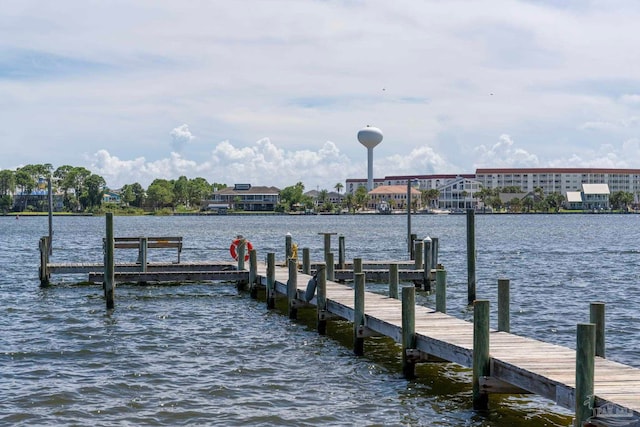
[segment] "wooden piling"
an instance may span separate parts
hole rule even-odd
[[[143,272],[147,272],[148,256],[148,237],[140,237],[139,242],[139,249],[138,262],[140,263],[141,271]]]
[[[587,419],[593,415],[594,374],[595,362],[596,325],[592,323],[579,323],[577,328],[576,363],[575,381],[576,385],[575,390],[575,426],[582,426]]]
[[[423,241],[419,240],[415,240],[414,243],[414,268],[417,270],[422,269],[423,265],[423,245],[424,247]]]
[[[399,267],[397,263],[390,263],[389,266],[389,297],[391,298],[398,299],[399,272]]]
[[[343,235],[339,235],[339,249],[338,264],[338,268],[340,269],[344,269],[345,267],[345,236]]]
[[[354,354],[361,357],[364,353],[364,338],[359,337],[358,330],[365,325],[365,273],[355,273],[354,292],[354,320],[353,324],[354,330]]]
[[[317,234],[325,236],[324,237],[324,261],[327,262],[327,256],[331,251],[331,235],[334,235],[338,233],[332,232],[322,232]]]
[[[48,268],[50,249],[50,240],[49,236],[44,236],[40,238],[39,244],[40,258],[39,277],[41,286],[47,286],[50,281],[50,273]]]
[[[363,262],[362,258],[354,258],[353,261],[353,271],[354,275],[356,274],[357,273],[362,273],[363,271]],[[354,277],[354,281],[355,280],[355,276]]]
[[[240,272],[245,269],[245,263],[246,245],[246,241],[244,238],[240,238],[237,247],[238,252],[237,253],[238,257],[237,262],[237,268]],[[244,280],[237,280],[236,285],[238,290],[241,291],[245,289],[246,283]]]
[[[47,179],[48,199],[48,229],[49,233],[48,248],[48,255],[51,256],[52,254],[52,249],[53,227],[53,218],[52,220],[53,212],[53,201],[52,180],[50,174]]]
[[[415,287],[411,286],[406,286],[402,288],[402,368],[404,378],[409,379],[415,378],[415,362],[408,357],[407,350],[415,348]]]
[[[510,332],[510,283],[509,279],[498,279],[498,331]]]
[[[430,292],[431,290],[431,269],[435,268],[435,265],[432,264],[432,257],[431,253],[432,249],[432,240],[428,235],[423,241],[423,245],[424,261],[423,266],[424,270],[423,279],[423,290]]]
[[[115,306],[115,272],[114,247],[113,213],[109,212],[106,215],[106,228],[105,245],[104,280],[103,284],[107,310],[112,310]]]
[[[276,293],[275,288],[275,253],[271,252],[267,253],[266,290],[266,296],[267,308],[271,309],[275,308],[275,297]]]
[[[327,280],[330,281],[334,281],[335,279],[335,273],[334,254],[331,252],[325,254],[326,270]]]
[[[320,335],[326,335],[327,319],[326,321],[327,311],[326,270],[326,264],[322,263],[318,263],[317,270],[317,285],[316,294],[317,316],[317,330]]]
[[[431,262],[432,268],[437,268],[438,262],[439,241],[439,237],[431,237],[432,242],[431,247]]]
[[[489,300],[474,300],[473,349],[473,364],[472,368],[473,382],[472,386],[473,400],[473,410],[488,410],[488,394],[480,389],[480,377],[490,376],[490,358],[489,313]]]
[[[310,275],[311,273],[310,249],[308,247],[304,247],[302,253],[302,260],[303,258],[302,270],[303,274]]]
[[[285,236],[285,265],[286,265],[288,261],[292,256],[292,237],[291,233],[287,232]]]
[[[601,357],[605,357],[605,302],[594,302],[590,304],[590,323],[595,324],[596,332],[595,355]]]
[[[257,275],[257,253],[255,249],[251,249],[249,252],[249,264],[250,262],[249,271],[249,276],[250,298],[256,299],[257,297],[258,289],[256,281]]]
[[[289,319],[297,319],[297,309],[296,305],[297,295],[297,260],[291,257],[288,261],[288,271],[287,292],[289,312]]]
[[[446,303],[446,271],[439,268],[436,272],[436,311],[440,312],[445,313],[447,312]]]
[[[467,278],[468,286],[468,304],[471,305],[476,298],[476,261],[475,238],[475,211],[472,209],[467,209],[466,216],[467,246],[467,268],[468,280]]]
[[[409,237],[410,241],[409,246],[410,244],[410,259],[413,260],[414,260],[416,256],[415,251],[415,242],[417,239],[417,234],[413,234],[412,232]]]

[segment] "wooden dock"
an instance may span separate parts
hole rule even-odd
[[[478,378],[480,393],[486,395],[493,393],[532,393],[545,397],[570,410],[576,410],[576,350],[505,332],[490,329],[488,371]],[[369,292],[364,293],[365,307],[363,324],[357,325],[357,299],[351,286],[326,280],[326,310],[318,309],[318,295],[305,302],[305,294],[311,275],[296,274],[295,301],[290,301],[290,305],[301,307],[308,305],[315,306],[318,311],[318,321],[336,316],[354,322],[355,338],[379,334],[389,337],[399,343],[403,341],[403,305],[401,301],[387,296]],[[415,306],[414,346],[406,349],[407,355],[413,361],[426,361],[434,358],[452,362],[467,367],[474,366],[474,324],[423,306]],[[621,364],[601,357],[595,357],[593,402],[587,402],[587,409],[592,414],[587,421],[605,423],[592,425],[608,425],[607,421],[628,422],[620,425],[637,425],[640,421],[640,369]],[[292,295],[292,291],[287,288],[290,274],[289,270],[281,267],[275,267],[274,286],[276,294]],[[267,287],[269,280],[265,265],[259,265],[256,282]]]

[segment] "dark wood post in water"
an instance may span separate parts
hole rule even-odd
[[[596,333],[595,350],[595,355],[601,357],[605,358],[605,303],[601,302],[594,302],[590,304],[590,323],[595,324]]]
[[[320,335],[326,335],[327,319],[326,321],[327,313],[326,308],[327,304],[326,283],[326,264],[322,263],[318,263],[317,268],[317,291],[316,295],[317,311],[317,330]]]
[[[412,233],[410,236],[411,242],[411,248],[410,255],[410,259],[413,260],[416,258],[415,247],[415,243],[417,239],[417,234]]]
[[[52,182],[51,175],[47,178],[48,194],[48,225],[49,235],[48,254],[52,256],[52,246],[53,230],[52,221],[53,205],[53,201]]]
[[[287,265],[288,261],[292,256],[292,237],[291,233],[287,232],[285,236],[285,265]]]
[[[302,270],[303,274],[311,275],[311,272],[310,251],[309,247],[304,247],[302,253]]]
[[[436,311],[440,312],[445,313],[447,312],[446,303],[446,271],[439,268],[436,272]]]
[[[472,209],[467,209],[466,216],[467,246],[467,261],[468,283],[468,304],[471,305],[476,298],[476,261],[475,238],[475,211]]]
[[[256,282],[257,274],[257,253],[255,249],[249,250],[249,260],[250,264],[249,269],[249,277],[250,297],[256,300],[258,290]]]
[[[353,271],[354,275],[356,274],[357,273],[362,273],[363,271],[363,262],[362,258],[354,258],[353,261]],[[354,277],[354,281],[355,280],[355,276]]]
[[[340,269],[344,269],[345,267],[345,236],[343,235],[339,235],[339,254],[338,259],[339,257],[338,264],[338,268]]]
[[[50,240],[49,236],[42,236],[39,242],[40,260],[39,277],[41,286],[45,286],[49,284],[50,280],[50,273],[48,269],[49,258],[50,250]]]
[[[289,319],[297,319],[297,309],[296,305],[297,289],[297,260],[291,257],[288,261],[288,273],[287,290],[289,313]]]
[[[148,238],[146,237],[140,237],[139,242],[139,249],[138,262],[140,263],[142,272],[146,272],[147,270],[148,243]]]
[[[326,270],[326,274],[328,282],[329,281],[334,281],[335,279],[335,273],[334,254],[331,252],[325,254]]]
[[[267,308],[271,309],[275,308],[275,253],[269,252],[267,255],[267,268],[266,275],[267,273],[266,282],[266,296]]]
[[[106,213],[106,230],[105,247],[104,280],[103,284],[107,311],[115,308],[115,280],[114,276],[115,272],[114,253],[114,242],[113,219],[113,213]]]
[[[424,262],[423,265],[424,270],[423,279],[423,290],[430,292],[431,290],[431,269],[435,268],[435,265],[432,264],[432,240],[428,235],[423,241]]]
[[[407,356],[407,349],[415,349],[415,287],[411,286],[406,286],[402,288],[402,364],[403,376],[407,379],[415,378],[415,363]]]
[[[576,367],[575,378],[576,382],[575,397],[575,426],[581,426],[593,413],[594,373],[595,359],[596,326],[590,323],[582,323],[577,325]]]
[[[419,240],[414,240],[414,268],[417,270],[422,269],[423,265],[423,245],[424,247],[423,241]]]
[[[245,270],[245,264],[246,244],[246,240],[243,238],[241,238],[237,246],[237,252],[238,257],[237,262],[237,269],[240,271]],[[246,281],[242,280],[238,280],[236,283],[238,291],[245,290]]]
[[[498,331],[510,332],[510,283],[509,279],[498,279]]]
[[[439,241],[439,237],[432,237],[431,240],[432,241],[431,246],[431,262],[432,268],[437,268],[438,262]]]
[[[318,233],[319,235],[323,235],[324,237],[324,261],[327,262],[327,257],[328,255],[331,251],[331,235],[334,235],[338,233],[332,232],[325,232],[323,233]]]
[[[364,355],[364,338],[360,337],[358,332],[361,326],[365,325],[365,273],[355,273],[354,294],[354,321],[353,325],[354,329],[354,354],[358,356]]]
[[[488,393],[482,391],[480,385],[480,378],[484,376],[490,376],[490,346],[489,323],[489,317],[490,313],[488,300],[475,300],[474,305],[473,347],[473,381],[472,385],[473,401],[473,410],[484,410],[488,409]]]
[[[391,298],[398,299],[399,272],[399,267],[397,263],[391,263],[389,266],[389,297]]]

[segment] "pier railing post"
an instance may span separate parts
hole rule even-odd
[[[328,252],[330,253],[325,254],[326,260],[325,259],[326,265],[326,272],[327,280],[330,281],[334,281],[335,279],[335,272],[334,255],[332,252]]]
[[[104,280],[103,284],[107,311],[115,308],[115,276],[114,249],[113,213],[109,212],[106,215],[106,228],[105,245]]]
[[[473,382],[472,386],[473,400],[473,410],[484,410],[488,409],[488,394],[482,391],[480,385],[480,378],[484,376],[490,376],[490,346],[489,323],[489,315],[490,313],[488,300],[475,300],[474,305],[473,346]]]
[[[266,296],[267,308],[271,309],[275,308],[275,253],[269,252],[267,255],[267,268],[266,275],[267,273],[266,282]]]
[[[468,304],[471,305],[476,298],[476,261],[475,238],[475,211],[472,209],[467,209],[466,216],[467,246],[467,257],[468,289]]]
[[[340,234],[339,239],[339,246],[338,265],[339,269],[344,269],[345,267],[345,236]]]
[[[595,355],[601,357],[605,358],[605,303],[601,302],[594,302],[590,304],[590,323],[595,324],[596,333],[595,350]]]
[[[302,270],[303,274],[311,275],[310,249],[308,247],[304,247],[302,253],[302,259],[303,263],[302,266]]]
[[[297,260],[291,257],[288,261],[288,275],[287,288],[289,319],[297,319],[297,309],[296,305],[297,295]]]
[[[510,283],[509,279],[498,279],[498,331],[510,332]]]
[[[317,268],[317,292],[316,296],[317,310],[317,330],[320,335],[326,335],[327,318],[327,313],[326,309],[327,305],[326,280],[326,263],[318,263]]]
[[[436,272],[436,311],[443,313],[447,313],[446,302],[446,271],[442,269],[438,269]]]
[[[415,287],[411,286],[406,286],[402,288],[402,368],[404,378],[409,379],[415,378],[415,363],[407,356],[407,349],[415,349]]]
[[[399,272],[399,267],[397,263],[390,263],[389,266],[389,297],[391,298],[398,299]]]
[[[354,329],[354,354],[361,357],[364,353],[364,338],[360,337],[358,332],[361,326],[365,325],[365,273],[355,273],[354,296],[354,321],[353,325]]]
[[[258,290],[256,282],[257,274],[257,253],[255,249],[249,250],[249,260],[250,264],[249,269],[249,275],[250,297],[256,299]]]
[[[423,266],[424,270],[423,277],[423,290],[431,292],[431,269],[435,268],[435,265],[432,264],[432,240],[428,235],[423,241],[424,261]]]
[[[139,248],[138,261],[140,264],[142,273],[147,271],[148,242],[148,238],[146,237],[140,237],[139,242]]]
[[[593,414],[593,403],[594,381],[596,328],[595,324],[589,323],[582,323],[577,325],[576,367],[575,379],[576,384],[575,395],[575,426],[581,427],[586,420]]]

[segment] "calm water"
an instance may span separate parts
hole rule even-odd
[[[301,320],[289,321],[281,303],[276,311],[268,311],[262,298],[256,302],[230,284],[190,284],[182,286],[118,286],[115,312],[106,313],[101,287],[75,285],[82,278],[53,276],[55,286],[40,289],[37,274],[39,237],[48,234],[47,218],[0,217],[0,425],[364,425],[517,426],[570,425],[568,412],[543,399],[531,396],[491,397],[491,412],[478,415],[471,410],[470,371],[451,364],[419,366],[416,381],[402,379],[398,347],[386,338],[367,339],[364,358],[352,356],[350,323],[330,322],[328,336],[317,336],[313,313],[300,312]],[[639,216],[587,215],[476,216],[478,297],[490,299],[495,307],[498,278],[511,278],[512,332],[574,347],[576,323],[588,320],[589,301],[607,302],[607,354],[611,359],[640,367],[640,336],[638,266],[640,255]],[[182,235],[185,243],[182,260],[227,260],[229,242],[238,233],[250,239],[261,257],[272,251],[282,260],[285,234],[289,231],[300,248],[311,247],[312,259],[321,259],[323,239],[319,232],[335,232],[346,236],[347,258],[406,259],[406,216],[361,216],[249,217],[114,217],[116,235]],[[472,314],[466,305],[465,216],[412,216],[413,231],[421,237],[428,235],[440,238],[440,260],[448,271],[448,313],[470,320]],[[102,217],[54,218],[53,262],[100,262],[105,223]],[[176,253],[150,250],[150,257],[174,259]],[[433,307],[436,296],[417,295],[418,303]],[[136,251],[118,251],[119,260],[132,261]],[[369,284],[370,290],[385,292],[385,284]]]

